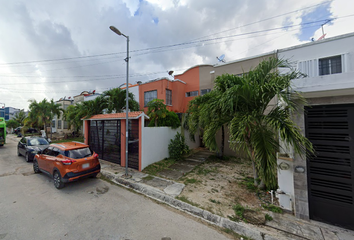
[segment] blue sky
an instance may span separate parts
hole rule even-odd
[[[330,7],[330,3],[322,5],[321,5],[313,10],[313,11],[306,13],[302,16],[302,22],[311,22],[320,20],[325,19],[330,19],[331,17]],[[313,25],[306,25],[301,29],[301,33],[299,35],[299,40],[302,41],[310,41],[313,36],[316,30],[318,30],[321,23],[316,23]],[[324,27],[324,30],[326,34],[326,26],[331,23],[327,23]]]

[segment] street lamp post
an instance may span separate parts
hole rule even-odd
[[[127,36],[122,33],[116,28],[113,26],[108,27],[115,33],[118,35],[123,36],[127,39],[127,56],[125,60],[127,64],[126,73],[126,149],[125,168],[125,176],[127,177],[129,176],[128,171],[128,130],[129,126],[128,119],[128,110],[129,106],[128,101],[128,92],[129,74],[129,36]]]

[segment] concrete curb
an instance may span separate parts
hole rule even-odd
[[[190,214],[194,216],[202,219],[217,226],[229,229],[237,233],[251,238],[255,240],[271,240],[288,239],[290,238],[283,235],[277,234],[275,237],[271,232],[254,225],[247,224],[242,222],[235,222],[223,217],[221,217],[210,212],[191,205],[167,195],[163,191],[141,183],[132,182],[131,180],[125,179],[110,172],[109,171],[101,170],[101,174],[108,179],[117,184],[128,188],[132,189],[137,192],[161,202],[165,203],[177,209],[181,210]]]

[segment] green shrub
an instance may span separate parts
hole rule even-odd
[[[189,152],[189,148],[187,144],[186,146],[184,135],[183,137],[178,131],[174,139],[172,140],[171,138],[171,141],[168,147],[170,158],[175,159],[180,159],[183,155],[188,153]]]
[[[263,204],[262,207],[272,212],[277,213],[283,213],[283,211],[280,207],[272,205],[272,204],[267,205]]]

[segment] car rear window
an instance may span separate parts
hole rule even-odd
[[[73,159],[78,159],[88,157],[92,155],[93,153],[91,149],[87,147],[87,148],[76,149],[74,150],[65,151],[65,156],[66,156]]]
[[[28,144],[30,146],[45,145],[49,145],[49,143],[46,139],[42,138],[35,138],[33,139],[29,139]]]

